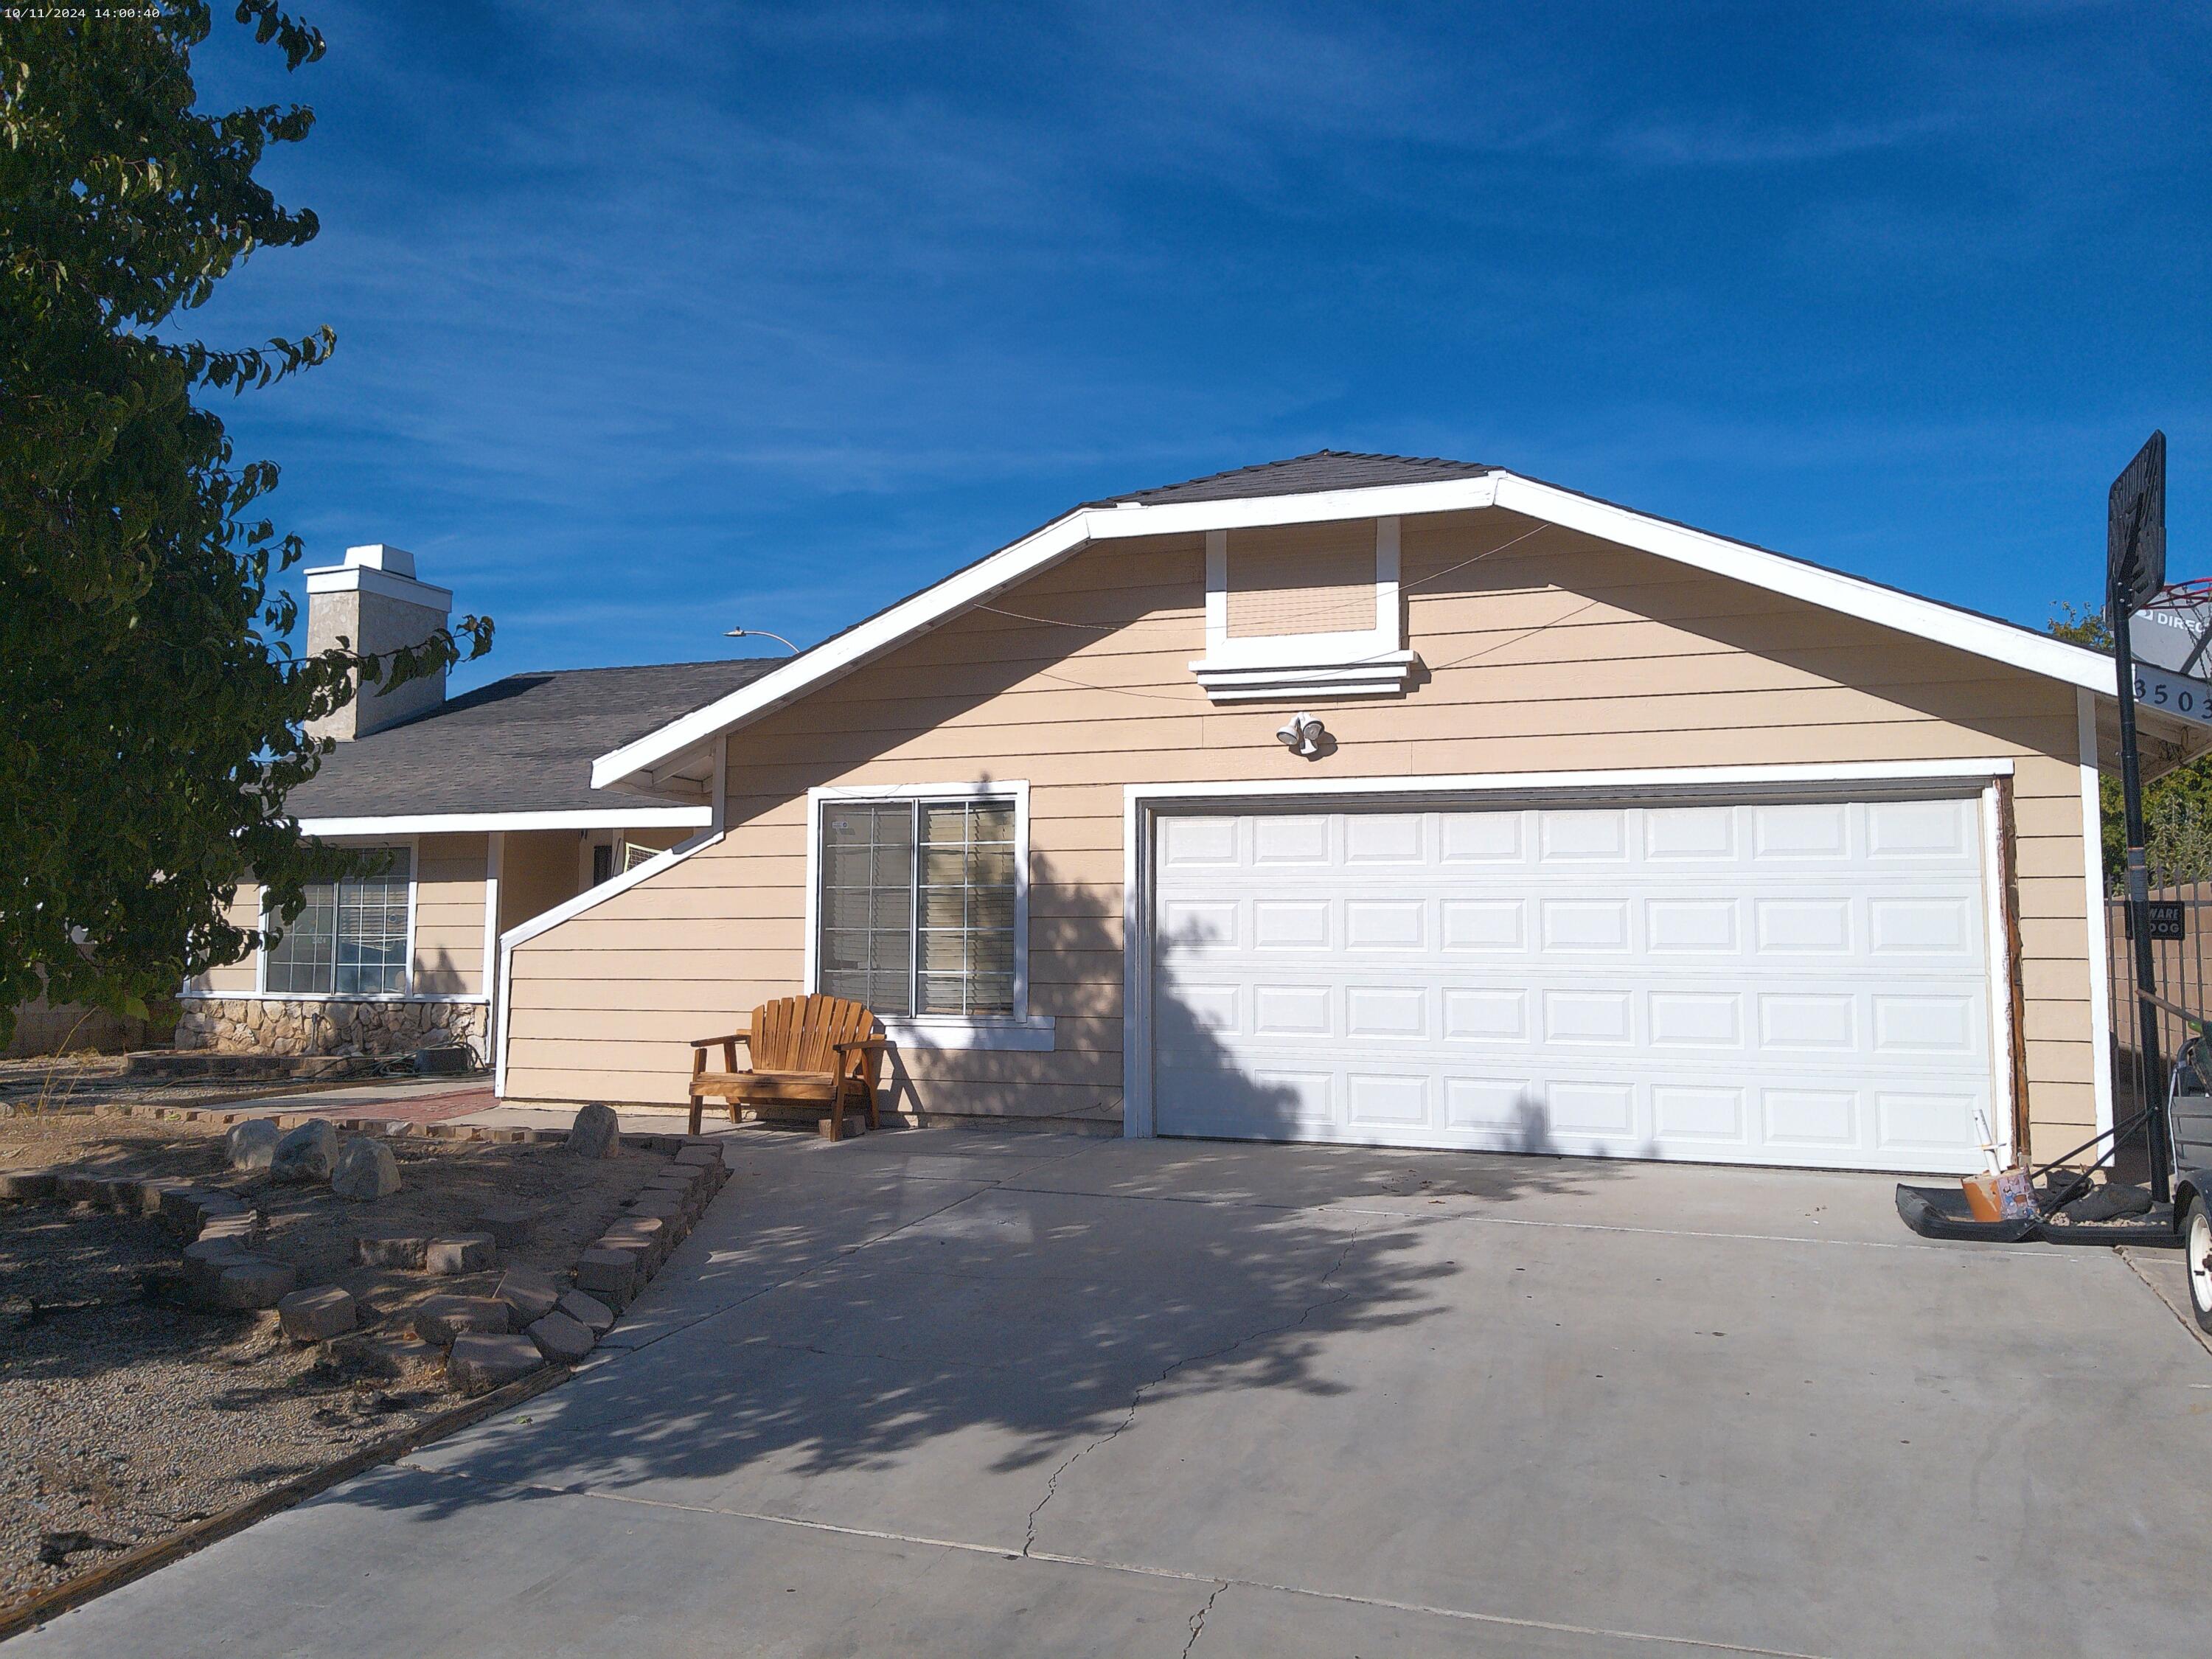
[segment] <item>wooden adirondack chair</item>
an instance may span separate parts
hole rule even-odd
[[[874,1036],[875,1017],[865,1006],[853,1000],[818,994],[777,1000],[755,1007],[748,1031],[691,1041],[694,1059],[690,1086],[690,1133],[699,1133],[705,1096],[725,1099],[733,1124],[744,1108],[763,1116],[821,1118],[829,1139],[842,1139],[847,1108],[864,1109],[868,1128],[880,1127],[875,1090],[885,1040]],[[705,1070],[708,1050],[720,1046],[726,1066],[720,1073]],[[735,1049],[739,1042],[748,1045],[751,1069],[738,1070]]]

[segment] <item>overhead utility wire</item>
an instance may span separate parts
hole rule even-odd
[[[1591,599],[1545,622],[1521,630],[1470,653],[1431,669],[1456,667],[1527,640],[1596,606],[1601,601]],[[1069,688],[1164,702],[1189,713],[1195,709],[1190,700],[1127,688],[1095,685],[1042,671],[1038,677]],[[1552,526],[1540,524],[1514,538],[1413,583],[1401,585],[1401,593],[1422,587],[1519,544]],[[1118,632],[1124,624],[1088,624],[1031,615],[980,603],[975,608],[1025,622],[1104,634]],[[1358,661],[1377,660],[1383,653]]]

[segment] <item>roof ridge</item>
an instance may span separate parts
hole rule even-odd
[[[1425,469],[1450,469],[1467,477],[1486,474],[1498,470],[1490,465],[1442,456],[1412,456],[1383,452],[1360,452],[1325,447],[1294,455],[1221,470],[1212,473],[1100,497],[1079,504],[1083,507],[1101,507],[1131,500],[1142,501],[1176,492],[1220,485],[1241,478],[1257,478],[1272,472],[1287,471],[1318,461],[1365,463]],[[1373,487],[1373,480],[1342,487]]]
[[[659,669],[690,669],[718,667],[739,664],[781,660],[771,658],[727,657],[672,662],[626,665],[598,665],[565,668],[517,669],[502,675],[501,679],[519,678],[526,676],[544,677],[611,672],[632,672]],[[498,680],[486,684],[497,684]]]

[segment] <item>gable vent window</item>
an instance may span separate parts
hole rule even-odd
[[[1401,695],[1419,665],[1405,642],[1399,592],[1399,520],[1384,518],[1210,532],[1206,538],[1206,656],[1191,668],[1213,702],[1297,702]]]
[[[1010,1016],[1015,1014],[1018,857],[1015,805],[1009,799],[982,798],[960,800],[837,801],[825,805],[821,819],[819,990],[863,1002],[878,1015]]]
[[[412,888],[411,852],[404,848],[374,850],[382,854],[381,866],[372,877],[307,885],[305,907],[279,941],[264,951],[263,990],[268,994],[368,997],[404,994],[408,988],[410,918]]]
[[[1263,533],[1228,533],[1227,635],[1231,638],[1372,631],[1376,616],[1374,527],[1370,521],[1284,528]]]

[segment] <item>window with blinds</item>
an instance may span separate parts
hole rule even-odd
[[[371,877],[308,885],[304,909],[264,955],[263,989],[270,994],[372,996],[404,994],[409,987],[408,929],[412,855],[407,848],[374,849],[381,854],[380,866]]]
[[[1015,1012],[1017,861],[1014,804],[1009,799],[831,802],[823,810],[817,982],[822,992],[860,1000],[879,1015],[1012,1015]]]

